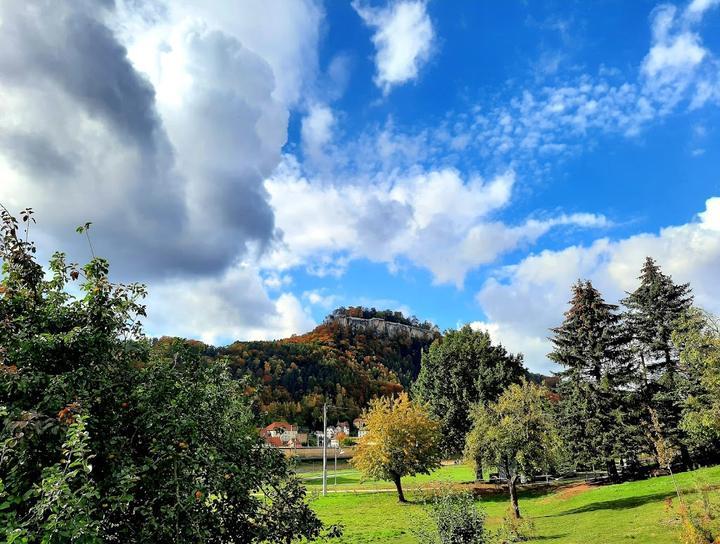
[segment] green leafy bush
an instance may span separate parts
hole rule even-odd
[[[358,441],[359,440],[355,437],[344,437],[340,442],[340,446],[343,447],[351,447],[356,445]]]
[[[82,268],[67,262],[60,252],[51,257],[48,278],[35,259],[35,246],[26,240],[33,213],[24,211],[25,233],[9,213],[3,210],[0,225],[0,256],[3,264],[0,290],[0,539],[9,542],[46,544],[112,542],[286,542],[319,536],[322,526],[305,502],[305,491],[292,474],[281,454],[264,446],[256,430],[246,386],[231,377],[223,361],[207,362],[181,342],[151,356],[150,344],[144,339],[139,319],[145,314],[143,285],[110,283],[108,262],[96,257]],[[80,231],[87,236],[87,224]]]
[[[418,524],[422,528],[417,530],[415,534],[421,544],[484,544],[489,542],[485,526],[485,513],[476,507],[471,493],[454,491],[449,488],[444,488],[430,497],[427,508],[427,512],[432,522],[429,528],[425,528],[422,524]]]
[[[513,508],[509,507],[504,516],[500,527],[493,532],[491,543],[496,544],[510,544],[532,540],[535,529],[533,522],[529,519],[516,517]]]

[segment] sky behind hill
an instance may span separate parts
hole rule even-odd
[[[9,0],[0,3],[0,202],[14,210],[31,205],[37,212],[36,237],[43,252],[64,248],[74,260],[88,259],[88,249],[73,227],[90,220],[95,249],[110,259],[116,280],[147,282],[150,288],[148,332],[199,338],[209,342],[282,337],[308,330],[336,305],[362,305],[404,310],[446,328],[468,323],[487,328],[512,351],[523,351],[530,369],[548,371],[546,330],[560,322],[573,281],[588,277],[613,303],[634,286],[644,256],[652,255],[678,281],[691,281],[698,305],[720,313],[717,271],[720,265],[720,1],[707,0],[673,3],[609,0],[594,2],[503,2],[248,0],[237,1]]]

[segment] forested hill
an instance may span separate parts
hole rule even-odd
[[[408,390],[417,377],[420,369],[422,352],[441,334],[432,324],[408,318],[398,312],[352,307],[337,309],[328,316],[323,323],[308,333],[274,341],[239,341],[224,347],[208,346],[196,341],[162,338],[155,345],[156,350],[172,349],[178,340],[187,348],[210,359],[224,358],[229,361],[231,370],[236,378],[248,380],[257,397],[256,410],[262,421],[284,420],[313,430],[321,426],[323,402],[335,407],[330,415],[330,422],[351,421],[359,415],[373,397]],[[552,387],[554,378],[528,373],[529,379]]]
[[[235,376],[239,378],[248,377],[257,389],[259,414],[266,422],[281,419],[312,429],[317,428],[322,420],[322,406],[325,401],[338,408],[329,416],[333,423],[337,420],[351,421],[358,416],[371,398],[408,389],[419,372],[422,350],[427,348],[439,334],[436,328],[410,319],[401,320],[395,315],[390,322],[365,309],[363,314],[352,308],[334,312],[319,326],[309,333],[275,341],[236,342],[226,347],[205,349],[205,355],[212,357],[227,357]]]

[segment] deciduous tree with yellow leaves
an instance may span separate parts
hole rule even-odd
[[[428,474],[440,465],[441,456],[439,448],[440,436],[440,423],[432,418],[424,405],[411,401],[406,393],[401,393],[398,397],[374,399],[362,417],[365,421],[367,433],[359,440],[356,454],[351,462],[365,477],[393,481],[397,487],[399,502],[407,502],[404,496],[401,483],[401,477],[419,474]]]

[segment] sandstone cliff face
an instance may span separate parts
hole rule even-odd
[[[390,337],[405,335],[414,339],[431,340],[438,334],[438,330],[430,330],[399,323],[392,322],[377,318],[364,319],[364,318],[344,316],[328,316],[325,321],[327,323],[335,323],[356,332],[372,332]]]

